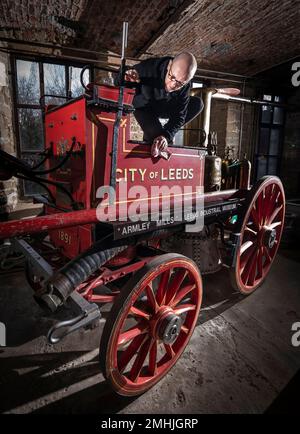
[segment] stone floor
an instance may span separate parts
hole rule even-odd
[[[299,380],[300,358],[300,347],[293,347],[291,343],[291,325],[300,320],[299,252],[281,251],[264,285],[249,297],[242,297],[231,290],[226,270],[204,278],[205,297],[198,323],[188,347],[178,363],[160,383],[140,397],[127,399],[115,395],[109,390],[98,366],[98,347],[102,324],[93,331],[78,332],[68,336],[62,343],[52,346],[47,343],[45,336],[51,322],[50,318],[44,318],[40,309],[33,301],[31,291],[26,282],[22,271],[0,276],[0,320],[6,324],[8,347],[0,349],[0,412],[9,413],[146,413],[262,413],[272,408],[271,404],[281,396],[293,379]]]

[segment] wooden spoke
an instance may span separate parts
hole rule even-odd
[[[123,372],[128,364],[132,359],[146,339],[148,339],[148,336],[143,334],[144,335],[139,335],[134,338],[130,344],[122,353],[120,358],[118,362],[118,367],[121,373],[122,372]]]
[[[132,306],[130,309],[130,312],[132,315],[144,318],[148,320],[150,319],[150,314],[149,314],[146,312],[140,309],[135,307],[136,306]]]
[[[182,304],[175,308],[174,307],[174,312],[178,315],[182,314],[182,313],[195,310],[195,305],[191,304]]]
[[[149,365],[148,370],[149,368],[149,374],[152,376],[156,375],[157,369],[157,342],[158,341],[154,340],[150,348],[149,355]]]
[[[164,344],[165,349],[167,354],[169,357],[169,358],[173,358],[175,354],[174,349],[173,351],[172,345]]]
[[[137,325],[124,332],[122,332],[119,336],[118,342],[118,346],[123,345],[129,342],[137,336],[141,335],[147,332],[148,325],[142,324],[138,325]]]
[[[164,298],[167,291],[170,277],[171,270],[169,269],[162,273],[160,280],[157,292],[156,299],[159,306],[164,303],[163,302]]]
[[[148,303],[152,310],[152,311],[156,312],[158,308],[158,306],[154,292],[152,287],[152,283],[151,283],[146,286],[145,290],[147,297]]]
[[[252,241],[248,241],[243,244],[242,245],[240,249],[240,253],[242,256],[244,252],[245,254],[246,250],[248,250],[252,245],[253,247],[254,242]]]
[[[281,210],[282,210],[283,206],[284,205],[280,205],[280,206],[276,208],[268,220],[268,224],[272,224],[275,219],[278,215]]]
[[[171,305],[173,307],[177,305],[181,300],[195,288],[195,284],[191,284],[185,286],[179,290],[175,298],[172,300]]]
[[[151,342],[151,338],[148,338],[144,343],[140,349],[137,355],[129,374],[129,379],[134,382],[136,382],[137,381],[144,364],[146,358],[148,353]]]
[[[250,228],[251,227],[246,226],[245,229],[245,233],[248,233],[256,237],[257,236],[257,232]]]
[[[170,304],[175,296],[178,290],[181,286],[184,280],[187,275],[187,270],[179,270],[175,274],[171,284],[168,289],[165,299],[165,304]]]

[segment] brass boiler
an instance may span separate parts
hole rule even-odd
[[[222,166],[222,162],[221,158],[216,155],[217,151],[217,144],[216,133],[210,133],[208,139],[209,142],[208,147],[208,153],[205,157],[205,164],[204,187],[204,192],[219,191],[221,188],[222,174],[221,170]]]

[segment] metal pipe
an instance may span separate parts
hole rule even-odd
[[[119,128],[123,113],[124,99],[124,92],[125,86],[124,86],[126,63],[126,59],[125,57],[127,44],[128,32],[128,22],[123,22],[122,48],[121,69],[120,73],[121,77],[121,81],[119,89],[118,106],[118,110],[116,115],[114,124],[113,129],[112,152],[111,161],[111,166],[110,185],[114,190],[116,187],[116,178],[117,162],[118,148]]]
[[[203,146],[207,147],[208,145],[208,138],[210,129],[210,125],[211,105],[211,100],[212,96],[215,91],[211,89],[205,92],[204,93],[204,109],[203,124],[203,128],[206,134],[206,138],[204,143]]]
[[[57,45],[43,43],[18,40],[11,38],[0,37],[0,42],[2,41],[8,43],[24,45],[43,48],[55,50],[67,50],[88,53],[93,54],[97,56],[109,57],[113,58],[120,59],[120,55],[114,53],[97,51],[72,47]],[[200,74],[202,70],[205,73],[236,77],[243,79],[251,79],[251,77],[243,75],[237,74],[221,71],[211,70],[202,68],[198,68],[196,74],[202,78],[223,79],[215,77],[206,77]],[[86,58],[79,56],[74,56],[62,55],[61,57],[74,59],[92,62],[101,62],[96,59]],[[18,51],[18,49],[11,47],[0,47],[0,49],[5,49],[8,51]],[[141,61],[141,59],[134,57],[128,57],[127,55],[127,60],[131,60],[137,62]],[[27,50],[27,53],[30,53],[34,55],[44,55],[41,53],[31,52]],[[53,56],[58,57],[57,53]],[[46,56],[51,56],[50,52],[49,54]]]
[[[128,22],[123,22],[123,26],[122,41],[122,46],[121,63],[125,56],[125,52],[127,47],[128,37]]]
[[[109,63],[107,61],[88,58],[86,57],[71,56],[62,54],[62,55],[50,53],[46,53],[46,57],[51,58],[65,60],[76,61],[85,63],[89,63],[91,66],[96,65],[106,65],[98,68],[110,72],[118,72],[120,68],[117,68],[115,64]],[[32,57],[33,55],[35,59],[39,57],[45,57],[45,54],[28,51],[23,50],[21,53],[18,49],[11,49],[3,47],[0,47],[0,52],[11,53],[22,56],[26,55]],[[196,73],[193,79],[205,79],[229,83],[243,84],[243,81],[235,80],[227,78],[217,77],[213,76],[203,75]],[[129,60],[140,62],[140,59],[127,58],[127,62]],[[114,56],[110,55],[105,56],[114,57],[120,59],[120,56]],[[226,73],[220,72],[221,75]],[[204,70],[207,71],[209,74],[209,70]]]
[[[239,161],[241,158],[241,153],[242,145],[243,133],[244,115],[245,104],[241,103],[240,120],[239,138],[239,142],[238,157]],[[243,87],[243,95],[245,92],[245,82],[244,80]]]
[[[252,77],[248,76],[246,76],[238,74],[226,72],[214,70],[206,69],[202,68],[198,68],[197,71],[201,71],[210,73],[219,74],[225,75],[228,76],[238,77],[244,79],[252,79]]]
[[[212,97],[216,99],[223,100],[230,102],[244,103],[262,105],[266,105],[276,107],[289,108],[293,107],[291,105],[266,101],[262,100],[257,100],[253,98],[235,97],[223,94],[215,93]]]
[[[16,220],[0,223],[0,239],[6,238],[10,238],[21,235],[32,234],[40,232],[48,231],[52,229],[57,229],[99,222],[96,213],[96,209],[91,209],[89,210],[71,211],[67,213],[59,213],[38,217],[31,218],[20,220]]]
[[[50,214],[44,216],[28,218],[21,220],[13,220],[0,223],[0,239],[12,238],[18,236],[31,234],[69,227],[88,224],[99,223],[99,219],[97,217],[96,208],[93,209],[74,211],[63,213]],[[204,193],[204,206],[205,206],[212,202],[223,201],[233,197],[238,193],[238,190],[225,190],[223,191]]]
[[[0,42],[4,42],[8,43],[24,45],[43,48],[55,50],[66,50],[82,52],[94,54],[98,56],[101,55],[105,57],[120,58],[120,56],[121,55],[108,52],[102,51],[104,52],[72,47],[58,45],[42,43],[31,41],[16,40],[11,38],[6,38],[0,37]],[[138,59],[131,57],[126,58],[128,59],[136,60]],[[3,47],[2,48],[14,49],[15,48]]]

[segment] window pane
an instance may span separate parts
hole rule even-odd
[[[270,102],[272,99],[272,95],[268,95],[264,94],[263,96],[263,100],[268,101]]]
[[[58,65],[54,64],[44,63],[43,67],[44,69],[44,88],[45,94],[60,96],[66,96],[65,65]],[[60,104],[66,101],[65,99],[59,99],[51,97],[45,98],[46,104]]]
[[[46,194],[47,196],[47,191],[40,185],[31,181],[25,181],[24,179],[23,184],[24,194],[25,196],[29,196],[37,194]]]
[[[283,108],[277,107],[275,107],[274,110],[273,119],[273,123],[276,124],[282,125],[283,123],[284,117],[284,113]]]
[[[42,150],[44,146],[43,136],[42,115],[41,110],[37,109],[18,109],[19,128],[20,140],[21,152],[25,150]]]
[[[192,87],[193,89],[198,88],[203,88],[203,83],[197,82],[192,82]]]
[[[264,105],[263,107],[262,105],[262,111],[261,122],[266,123],[270,123],[272,118],[272,108],[273,107]]]
[[[31,181],[22,181],[23,183],[23,187],[25,196],[28,196],[36,194],[46,194],[47,196],[47,191],[41,186],[38,184]],[[27,153],[22,155],[22,160],[24,161],[32,167],[36,166],[43,158],[43,157],[39,155],[38,156],[36,152],[31,154]],[[45,165],[41,165],[37,170],[44,170],[46,169]]]
[[[23,153],[21,158],[29,165],[33,168],[39,164],[44,158],[44,156],[39,155],[39,152],[41,151],[34,151],[36,152],[28,153],[30,152]],[[45,163],[41,165],[35,170],[41,171],[44,170],[46,170],[46,166]]]
[[[80,75],[82,68],[74,67],[70,66],[72,67],[69,67],[69,74],[71,86],[71,96],[74,98],[79,96],[83,94],[84,93],[84,89],[81,84],[80,79]],[[83,81],[86,86],[90,81],[90,73],[89,69],[86,69],[83,74]]]
[[[45,105],[59,105],[64,104],[67,100],[66,98],[50,97],[45,97]]]
[[[267,171],[267,159],[264,157],[259,157],[257,160],[257,179],[259,179],[264,176],[266,175]]]
[[[269,142],[269,128],[261,128],[260,133],[260,138],[259,145],[258,154],[268,154]]]
[[[270,147],[269,154],[272,155],[278,155],[279,151],[280,132],[280,130],[278,129],[271,129],[270,142]]]
[[[20,60],[17,60],[17,83],[18,99],[18,103],[29,104],[39,104],[40,92],[39,70],[37,62],[33,62]]]
[[[269,158],[268,171],[268,175],[277,175],[277,171],[278,159],[275,157],[271,157]]]

